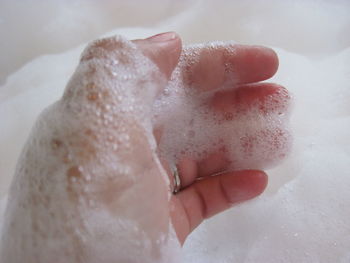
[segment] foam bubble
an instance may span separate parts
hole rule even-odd
[[[180,247],[169,218],[168,203],[167,178],[156,156],[151,124],[151,106],[159,87],[165,80],[158,68],[129,41],[121,37],[113,37],[94,42],[83,52],[79,66],[68,84],[62,99],[44,111],[37,122],[19,160],[15,177],[10,191],[2,238],[1,257],[10,262],[89,262],[138,262],[141,257],[143,262],[177,262],[178,258],[175,251]],[[141,205],[140,201],[145,194],[147,197]]]
[[[276,92],[264,97],[263,101],[256,99],[249,105],[245,105],[247,100],[238,98],[238,91],[244,95],[249,88],[237,90],[238,86],[238,80],[235,73],[235,66],[226,62],[219,72],[207,72],[218,78],[222,83],[211,81],[210,86],[203,87],[199,84],[209,84],[201,79],[196,81],[200,77],[206,77],[202,74],[198,77],[194,69],[198,64],[203,63],[208,53],[218,51],[232,55],[235,51],[235,47],[232,43],[214,42],[185,47],[179,63],[173,74],[171,79],[162,96],[156,101],[154,109],[154,123],[163,130],[159,146],[160,156],[172,163],[177,163],[185,157],[200,161],[213,154],[221,154],[228,162],[226,169],[265,169],[277,164],[289,151],[291,143],[291,138],[287,123],[288,119],[288,106],[290,102],[290,97],[285,89],[281,88]]]
[[[158,1],[156,6],[144,1],[136,9],[132,1],[120,3],[113,1],[117,9],[111,8],[102,1],[95,1],[97,7],[88,12],[81,8],[87,5],[86,1],[54,1],[65,8],[51,8],[47,13],[46,2],[42,7],[41,1],[31,2],[21,6],[19,1],[10,1],[11,9],[3,8],[4,43],[3,54],[6,58],[2,60],[3,72],[11,72],[20,66],[24,66],[8,78],[6,84],[0,87],[0,109],[2,124],[0,130],[2,151],[0,163],[1,176],[0,199],[6,194],[8,183],[12,176],[14,164],[31,127],[42,108],[58,99],[67,80],[75,67],[81,48],[73,47],[87,39],[94,39],[111,28],[100,28],[96,34],[96,26],[110,20],[116,25],[153,25],[156,19],[161,27],[133,28],[121,28],[107,34],[123,33],[131,39],[144,37],[167,30],[175,30],[182,36],[184,42],[199,42],[217,39],[234,39],[239,43],[258,44],[277,47],[280,65],[275,82],[284,84],[295,96],[295,105],[291,121],[293,126],[294,142],[292,154],[281,166],[269,171],[269,186],[265,196],[237,207],[205,222],[189,237],[184,247],[185,263],[240,262],[350,262],[349,245],[349,172],[350,154],[349,133],[349,71],[350,49],[340,51],[350,46],[349,24],[349,1],[274,1]],[[162,17],[176,16],[163,21],[154,14],[154,7],[161,11]],[[172,8],[177,3],[185,3],[186,10],[182,12]],[[112,15],[108,18],[102,9],[110,11]],[[83,18],[80,22],[71,22],[76,17]],[[122,7],[122,16],[114,14]],[[75,48],[66,53],[66,48]],[[56,55],[46,55],[53,51]],[[146,16],[151,17],[140,22]]]

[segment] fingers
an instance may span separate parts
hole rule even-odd
[[[63,97],[64,101],[74,101],[75,105],[83,105],[88,104],[98,108],[101,113],[110,112],[112,108],[119,109],[138,116],[142,119],[147,118],[157,95],[164,88],[171,73],[177,64],[181,51],[181,40],[176,33],[169,32],[151,37],[147,39],[130,41],[120,36],[116,36],[102,39],[92,42],[83,52],[79,66],[69,83]],[[140,113],[134,114],[136,110],[142,111]]]
[[[234,118],[238,114],[243,114],[255,109],[259,112],[266,115],[272,113],[283,114],[288,110],[290,102],[290,96],[287,90],[283,87],[279,85],[271,83],[256,83],[254,84],[249,84],[241,86],[233,90],[218,92],[213,96],[211,103],[212,108],[222,114],[227,118]]]
[[[273,113],[278,114],[284,114],[288,109],[290,98],[290,96],[285,88],[279,85],[270,83],[258,83],[243,85],[235,89],[222,92],[217,92],[213,97],[210,106],[227,120],[231,120],[236,117],[255,109],[265,115]],[[232,160],[227,159],[226,149],[223,148],[218,151],[210,154],[205,158],[197,162],[194,161],[188,158],[185,158],[179,162],[178,167],[182,182],[184,188],[194,182],[196,178],[208,176],[226,171]],[[266,140],[271,137],[274,141],[279,141],[283,140],[283,135],[277,129],[273,135],[270,130],[266,130],[265,133]],[[242,143],[246,143],[245,142],[242,138]]]
[[[189,158],[183,158],[177,165],[177,167],[181,182],[181,187],[184,188],[188,186],[193,183],[196,179],[198,175],[198,167],[197,162]]]
[[[216,93],[213,97],[211,103],[212,108],[222,115],[224,119],[229,121],[242,115],[254,110],[254,114],[261,114],[266,115],[274,113],[280,115],[286,113],[289,107],[290,101],[290,96],[287,90],[283,87],[279,85],[270,83],[258,83],[254,84],[249,84],[241,86],[236,89]],[[228,160],[225,154],[225,148],[221,151],[213,153],[198,163],[198,176],[200,177],[207,176],[225,171],[232,160]],[[270,131],[266,129],[262,135],[267,140],[272,137],[276,141],[283,141],[284,135],[277,130],[275,131]],[[242,138],[242,144],[246,143],[244,138]],[[250,144],[246,144],[248,148]],[[244,149],[248,151],[250,149]]]
[[[226,81],[231,81],[235,84],[245,84],[265,80],[273,76],[277,70],[278,66],[278,58],[275,52],[271,49],[259,46],[233,45],[219,45],[215,47],[202,48],[196,55],[197,56],[196,61],[191,67],[186,69],[186,79],[197,88],[204,91],[216,89],[223,85]],[[190,50],[186,53],[189,60],[193,60],[193,51]]]
[[[203,220],[223,211],[236,204],[254,198],[263,192],[266,187],[268,179],[266,174],[263,171],[249,170],[237,171],[203,179],[198,181],[186,189],[183,190],[176,195],[183,208],[189,223],[187,229],[183,229],[182,232],[178,233],[179,239],[183,242],[189,233],[191,233]]]
[[[209,155],[209,156],[198,162],[198,172],[197,176],[199,177],[203,177],[210,176],[214,174],[220,173],[224,171],[228,168],[230,164],[230,160],[226,157],[225,151],[218,151],[220,152],[213,153]]]
[[[178,62],[181,53],[182,47],[181,39],[176,33],[172,32],[167,32],[150,37],[146,39],[135,40],[131,41],[136,44],[142,51],[144,55],[151,59],[166,76],[168,79]]]

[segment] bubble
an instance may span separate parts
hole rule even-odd
[[[90,101],[94,101],[98,99],[99,97],[99,93],[95,92],[90,92],[87,96],[88,100]]]
[[[139,262],[141,257],[144,263],[163,262],[178,262],[175,256],[169,261],[162,249],[172,251],[180,247],[170,220],[166,205],[169,197],[167,192],[154,191],[154,187],[166,186],[166,173],[162,174],[162,181],[154,177],[153,171],[161,170],[150,144],[154,143],[151,122],[152,103],[158,91],[160,83],[164,83],[164,77],[154,63],[148,59],[129,41],[121,37],[114,37],[95,42],[88,46],[82,55],[81,62],[68,83],[64,96],[41,115],[24,150],[15,179],[15,185],[11,194],[13,201],[10,206],[3,238],[5,242],[1,244],[1,257],[10,262],[51,262],[59,259],[63,262],[81,261],[81,251],[84,251],[84,262]],[[31,222],[44,228],[46,237],[37,234]],[[133,207],[141,205],[142,209],[135,214]],[[140,184],[145,178],[145,174],[149,177],[144,184]],[[160,232],[157,225],[163,225],[164,229]],[[165,234],[165,242],[159,242]],[[118,214],[123,214],[126,218],[121,218]]]
[[[226,67],[225,72],[227,80],[214,90],[204,90],[197,86],[193,87],[192,75],[193,71],[192,67],[194,63],[200,63],[199,58],[207,50],[223,49],[228,51],[232,49],[232,43],[215,42],[185,47],[178,66],[175,70],[169,83],[161,97],[155,102],[153,118],[155,126],[163,127],[163,132],[159,146],[159,151],[162,157],[172,163],[177,163],[185,156],[200,161],[208,155],[214,154],[225,148],[225,157],[231,161],[227,169],[264,169],[273,167],[286,156],[289,151],[291,143],[288,127],[288,118],[287,109],[289,105],[290,96],[286,90],[281,88],[275,93],[264,98],[263,102],[258,101],[243,110],[241,104],[232,105],[234,110],[217,110],[211,104],[212,99],[222,92],[234,92],[236,82],[232,68]]]

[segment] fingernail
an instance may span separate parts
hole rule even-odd
[[[174,32],[164,32],[166,33],[161,33],[147,38],[147,40],[149,40],[153,42],[166,42],[171,41],[177,38],[177,34]]]

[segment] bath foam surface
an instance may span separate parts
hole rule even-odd
[[[237,90],[239,80],[236,71],[238,66],[229,61],[228,57],[234,55],[237,45],[231,42],[213,42],[202,44],[185,46],[181,56],[179,64],[173,72],[171,79],[161,97],[157,99],[154,108],[154,125],[162,130],[162,134],[159,147],[160,155],[171,163],[176,164],[184,158],[190,158],[197,161],[201,161],[212,155],[220,155],[227,163],[226,168],[230,170],[235,169],[264,169],[273,167],[285,157],[290,150],[291,142],[291,137],[288,127],[290,96],[286,90],[282,88],[277,92],[266,97],[261,101],[257,99],[249,102],[240,98],[240,94]],[[222,58],[223,63],[205,74],[200,74],[201,66],[205,63],[199,60],[216,53],[220,54],[220,58],[212,58],[213,60]],[[216,76],[222,83],[213,80],[211,85],[207,85],[210,80],[210,75]],[[204,80],[209,77],[209,81]]]
[[[191,234],[184,247],[185,263],[237,262],[241,263],[260,262],[279,263],[283,262],[322,263],[337,262],[346,263],[350,262],[349,216],[350,212],[350,176],[349,172],[350,154],[349,142],[350,118],[349,66],[350,56],[349,43],[349,0],[331,1],[322,0],[310,1],[295,1],[261,0],[255,1],[198,1],[196,6],[187,1],[186,13],[173,17],[172,21],[162,21],[162,27],[143,27],[154,23],[143,21],[135,24],[135,18],[153,12],[154,6],[145,1],[123,11],[124,17],[115,15],[120,9],[107,8],[112,11],[114,19],[119,19],[113,26],[136,25],[142,28],[118,28],[114,33],[125,35],[130,39],[146,37],[163,31],[174,30],[182,36],[185,43],[193,43],[223,39],[233,39],[240,43],[258,44],[275,47],[280,60],[279,70],[273,81],[284,85],[293,95],[294,106],[291,121],[294,139],[292,152],[282,165],[267,171],[269,175],[268,189],[261,198],[243,204],[205,222]],[[89,20],[92,26],[105,18],[105,14],[101,15],[86,12],[74,1],[67,1],[65,12],[57,12],[58,21],[48,12],[36,12],[30,16],[27,5],[21,9],[20,2],[9,0],[10,4],[15,4],[12,12],[2,8],[12,19],[8,24],[17,26],[2,34],[8,42],[2,52],[10,55],[8,60],[3,60],[4,65],[12,64],[18,54],[33,54],[34,59],[12,74],[4,85],[0,87],[1,143],[0,169],[1,173],[0,196],[4,200],[18,154],[39,112],[61,96],[62,90],[74,69],[82,47],[75,49],[75,45],[61,47],[60,42],[70,43],[69,38],[74,36],[79,44],[85,42],[82,38],[95,39],[110,29],[106,28],[96,33],[84,22]],[[30,1],[31,10],[47,10],[38,2]],[[163,4],[162,14],[170,14],[166,1],[161,1],[156,6]],[[83,21],[78,23],[71,20],[75,17],[84,17]],[[63,53],[48,55],[51,48]],[[81,33],[80,28],[88,31],[88,35]],[[37,37],[38,29],[45,33]],[[39,21],[34,27],[30,21]],[[99,12],[100,8],[94,8],[93,12]],[[87,1],[81,1],[84,8]],[[99,5],[106,7],[102,0]]]
[[[309,263],[349,262],[350,230],[348,219],[350,211],[348,190],[350,186],[349,174],[350,152],[349,136],[350,122],[350,110],[348,102],[350,101],[349,74],[350,48],[318,61],[280,49],[276,49],[280,59],[280,68],[273,81],[283,84],[292,92],[294,99],[293,113],[290,119],[294,137],[292,154],[278,167],[267,171],[270,176],[270,184],[266,192],[257,199],[241,205],[205,222],[190,237],[184,248],[186,263],[196,263],[199,257],[202,263],[220,262],[224,263],[239,262],[250,263],[259,262],[280,263],[301,262]]]
[[[180,254],[178,240],[169,218],[168,203],[170,196],[167,189],[168,179],[155,154],[156,145],[153,136],[151,124],[151,115],[152,103],[161,85],[165,85],[165,78],[156,66],[138,50],[133,43],[121,37],[114,37],[94,42],[86,48],[82,55],[79,66],[69,82],[62,98],[43,112],[36,124],[18,162],[15,176],[10,190],[3,228],[0,257],[8,262],[44,263],[49,262],[142,262],[178,262]],[[145,200],[142,205],[139,200]]]
[[[166,210],[168,199],[166,181],[160,173],[162,169],[156,155],[156,146],[153,136],[153,127],[162,127],[163,133],[158,152],[170,162],[176,163],[184,156],[198,160],[223,149],[231,163],[230,169],[263,168],[277,163],[289,149],[289,134],[285,126],[286,117],[285,108],[289,101],[289,94],[282,92],[270,96],[263,103],[258,101],[247,111],[237,105],[233,110],[221,112],[214,109],[217,92],[228,92],[234,89],[237,81],[234,65],[227,63],[223,71],[226,75],[223,85],[212,91],[205,91],[191,79],[201,53],[221,50],[228,55],[235,52],[235,44],[218,42],[186,47],[168,84],[155,65],[143,55],[131,42],[118,36],[93,42],[83,53],[78,68],[69,82],[62,99],[44,111],[36,125],[19,161],[15,178],[10,192],[3,233],[2,256],[12,262],[18,262],[25,258],[29,262],[48,262],[60,258],[60,263],[72,260],[76,262],[112,262],[116,259],[125,262],[165,262],[178,262],[180,253],[175,253],[178,243]],[[148,196],[140,212],[127,207],[139,206],[140,194]],[[156,96],[164,86],[164,90],[156,101]],[[123,214],[126,218],[120,218],[119,214]],[[152,209],[155,204],[158,209]]]

